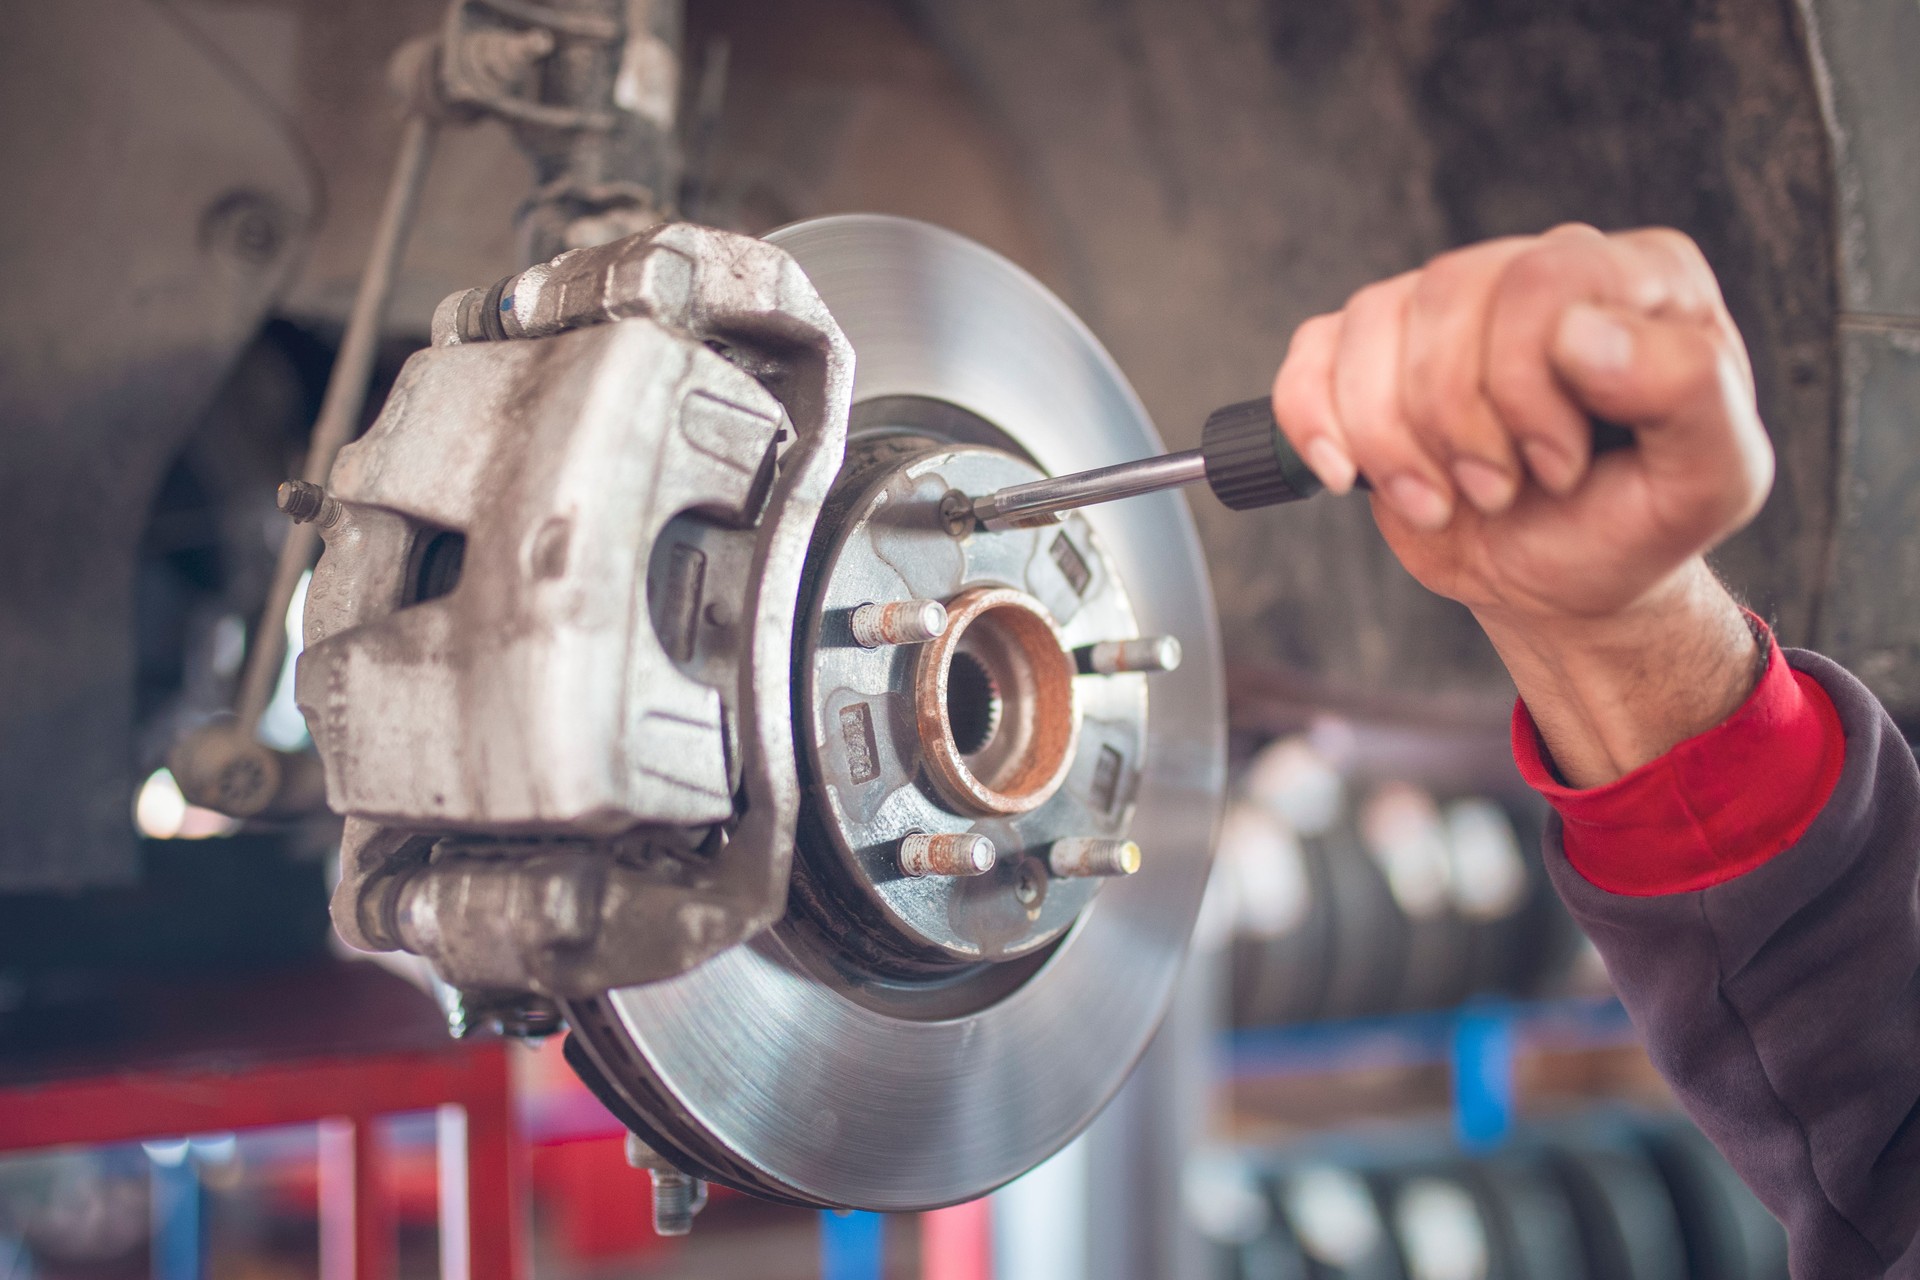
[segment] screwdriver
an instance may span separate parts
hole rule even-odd
[[[1213,412],[1204,424],[1200,448],[1010,486],[970,500],[973,519],[989,531],[1051,523],[1058,512],[1205,482],[1219,500],[1232,510],[1246,510],[1302,500],[1323,491],[1324,485],[1301,458],[1274,419],[1269,398],[1231,404]],[[1616,424],[1596,422],[1592,449],[1596,455],[1632,445],[1632,434]],[[1371,488],[1365,476],[1356,479],[1355,488]]]

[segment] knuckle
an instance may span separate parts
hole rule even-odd
[[[1317,348],[1327,341],[1338,322],[1337,316],[1332,314],[1318,314],[1301,323],[1296,329],[1289,344],[1289,357]]]
[[[1390,301],[1393,291],[1391,282],[1382,281],[1368,284],[1355,291],[1348,300],[1344,309],[1351,313],[1369,315],[1385,307]]]
[[[1553,227],[1541,238],[1559,241],[1602,240],[1605,236],[1593,225],[1579,221],[1566,221]]]
[[[1311,318],[1296,329],[1287,353],[1275,375],[1271,393],[1276,413],[1284,426],[1303,419],[1317,422],[1320,417],[1319,402],[1324,399],[1337,318],[1323,315]]]
[[[1335,424],[1329,389],[1323,377],[1316,377],[1312,372],[1283,370],[1275,386],[1272,397],[1275,413],[1284,431],[1293,436],[1302,436],[1332,429]]]
[[[1475,245],[1450,250],[1435,257],[1421,269],[1414,290],[1415,300],[1427,302],[1451,299],[1466,282],[1478,275],[1485,254],[1493,245]]]
[[[1507,264],[1495,286],[1498,304],[1506,304],[1552,292],[1562,288],[1566,275],[1566,258],[1561,246],[1543,240],[1533,247],[1517,255]]]
[[[1705,265],[1705,257],[1697,242],[1685,232],[1666,226],[1653,226],[1620,233],[1628,242],[1668,254],[1677,259],[1692,264]]]
[[[1339,387],[1336,393],[1339,418],[1350,439],[1369,442],[1374,448],[1406,429],[1375,386]]]
[[[1283,369],[1275,385],[1272,398],[1279,424],[1288,435],[1309,432],[1320,427],[1321,414],[1317,398],[1311,395],[1303,379]]]
[[[1463,309],[1472,308],[1493,283],[1483,260],[1450,254],[1429,264],[1423,269],[1408,291],[1406,303],[1409,317],[1419,319],[1429,333],[1440,332],[1450,318],[1457,317]]]
[[[1716,314],[1720,297],[1717,279],[1702,249],[1692,237],[1672,227],[1648,227],[1620,234],[1620,242],[1630,248],[1639,261],[1636,274],[1646,277],[1644,286],[1667,307],[1681,314],[1703,317]]]

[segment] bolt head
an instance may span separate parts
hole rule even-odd
[[[181,740],[169,755],[168,764],[189,803],[235,817],[251,817],[264,811],[273,801],[281,785],[281,763],[272,749],[242,734],[230,720],[204,725]]]
[[[1046,892],[1046,877],[1042,868],[1037,860],[1029,858],[1022,863],[1018,871],[1014,887],[1015,898],[1032,913],[1038,910]]]
[[[972,499],[958,490],[952,490],[942,497],[939,508],[942,523],[947,533],[954,538],[966,537],[975,531],[977,524]]]

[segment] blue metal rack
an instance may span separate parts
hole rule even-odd
[[[878,1213],[825,1211],[820,1216],[821,1280],[882,1280],[884,1269],[884,1216]]]
[[[1485,1001],[1443,1010],[1282,1027],[1247,1029],[1227,1034],[1225,1068],[1231,1079],[1249,1079],[1371,1067],[1429,1065],[1452,1062],[1457,1025],[1465,1018],[1497,1016],[1505,1020],[1515,1035],[1515,1047],[1576,1048],[1629,1044],[1636,1036],[1619,1001],[1610,996],[1521,1001]]]
[[[1633,1043],[1636,1035],[1619,1001],[1610,996],[1525,1001],[1480,1000],[1458,1008],[1325,1023],[1236,1031],[1227,1036],[1226,1067],[1230,1080],[1324,1073],[1351,1069],[1445,1064],[1451,1069],[1454,1131],[1465,1149],[1482,1150],[1498,1145],[1511,1129],[1514,1113],[1514,1058],[1522,1047],[1561,1049],[1594,1048]]]

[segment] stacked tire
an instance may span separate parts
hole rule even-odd
[[[1450,1007],[1478,994],[1537,995],[1557,981],[1580,942],[1546,879],[1538,853],[1539,812],[1525,803],[1468,794],[1441,796],[1405,782],[1353,786],[1300,739],[1274,744],[1255,757],[1223,824],[1216,869],[1232,907],[1232,1018],[1239,1027],[1272,1026]]]
[[[1248,1157],[1264,1214],[1223,1251],[1224,1274],[1236,1280],[1730,1280],[1788,1280],[1785,1234],[1701,1134],[1682,1118],[1610,1112],[1534,1129],[1497,1153],[1465,1156],[1431,1133],[1331,1142]]]

